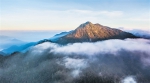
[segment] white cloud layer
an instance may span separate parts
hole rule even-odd
[[[146,39],[131,39],[121,40],[115,39],[117,40],[109,40],[90,43],[79,43],[69,44],[65,46],[60,45],[48,42],[43,43],[37,45],[33,47],[25,53],[19,53],[4,59],[3,60],[5,61],[1,61],[0,66],[0,76],[3,83],[9,83],[10,81],[13,83],[27,82],[28,83],[43,83],[47,82],[56,83],[83,83],[83,81],[86,81],[86,83],[108,83],[112,82],[123,83],[131,83],[129,82],[135,83],[146,82],[150,82],[149,76],[150,76],[149,70],[150,68],[150,40]],[[7,79],[10,78],[12,79]]]
[[[150,45],[149,44],[150,40],[142,39],[137,39],[133,40],[135,39],[118,40],[117,39],[115,40],[110,40],[104,41],[93,43],[81,43],[69,44],[66,46],[57,47],[57,48],[50,50],[55,53],[68,54],[76,53],[79,54],[94,55],[95,55],[102,52],[103,53],[115,53],[119,50],[124,49],[133,51],[137,51],[139,50],[145,52],[147,52],[147,49],[150,49]]]

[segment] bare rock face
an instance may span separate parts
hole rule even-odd
[[[135,38],[137,37],[133,35],[133,34],[122,31],[121,30],[112,28],[98,24],[92,24],[91,22],[87,22],[80,25],[80,26],[70,33],[60,38],[57,42],[57,43],[64,44],[70,43],[81,42],[94,42],[102,40],[113,39],[120,39],[131,38]]]

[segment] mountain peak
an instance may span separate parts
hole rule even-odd
[[[94,25],[89,21],[86,22],[80,25],[77,29],[79,28],[83,28],[90,25]]]
[[[129,33],[122,31],[121,30],[112,28],[98,24],[99,23],[95,24],[92,24],[92,23],[88,21],[82,24],[77,28],[71,32],[64,36],[58,39],[59,40],[55,42],[63,44],[78,42],[93,42],[102,40],[113,39],[119,39],[132,38],[136,38],[135,36]]]
[[[88,21],[83,24],[93,24],[89,21]]]

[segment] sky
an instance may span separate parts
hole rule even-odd
[[[114,28],[123,27],[130,29],[138,29],[149,30],[150,32],[150,0],[0,0],[0,8],[1,6],[0,15],[0,30],[72,30],[76,28],[81,24],[87,22],[85,21],[89,21],[93,23],[97,23]]]

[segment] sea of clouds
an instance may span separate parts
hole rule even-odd
[[[2,59],[4,60],[0,62],[0,82],[3,83],[149,83],[150,81],[149,76],[150,78],[150,50],[149,52],[150,46],[150,40],[146,39],[138,38],[140,39],[129,39],[121,40],[117,39],[95,42],[91,42],[79,43],[69,44],[64,46],[53,43],[47,42],[31,47],[27,52],[23,53],[17,53],[7,57],[7,58]]]

